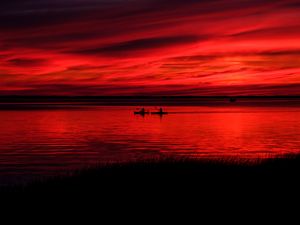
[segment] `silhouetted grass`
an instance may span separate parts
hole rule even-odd
[[[146,160],[141,162],[129,163],[109,164],[77,171],[68,176],[58,177],[33,182],[25,186],[19,186],[2,188],[1,193],[10,194],[61,194],[96,194],[105,198],[121,196],[131,196],[163,195],[170,192],[183,194],[200,193],[208,193],[223,194],[229,191],[232,193],[234,190],[257,191],[267,191],[271,188],[282,187],[288,187],[290,191],[298,186],[300,163],[300,156],[290,155],[282,157],[260,161],[244,161],[215,159],[217,160],[182,158],[169,158]]]

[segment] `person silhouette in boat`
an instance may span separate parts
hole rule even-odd
[[[147,114],[147,112],[144,107],[143,107],[138,110],[140,111],[136,111],[133,113],[143,115]]]
[[[153,114],[157,114],[162,115],[167,113],[165,112],[164,112],[162,107],[158,108],[158,111],[157,112],[153,112]]]
[[[144,113],[146,112],[144,107],[143,106],[140,110],[141,115],[142,114],[146,114]]]

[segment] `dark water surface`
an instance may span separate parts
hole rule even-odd
[[[195,106],[165,107],[170,114],[162,117],[154,115],[139,116],[132,113],[135,107],[125,106],[62,106],[49,108],[29,108],[0,110],[1,127],[0,132],[0,184],[26,180],[39,175],[54,175],[62,172],[84,167],[102,162],[129,161],[165,155],[172,156],[182,155],[196,157],[233,157],[239,159],[272,157],[283,154],[300,152],[300,107],[294,106],[290,107],[236,106]]]

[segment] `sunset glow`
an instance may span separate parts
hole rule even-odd
[[[0,95],[209,95],[300,95],[300,0],[294,0],[218,0],[214,1],[206,0],[199,1],[195,0],[75,0],[52,1],[48,0],[9,1],[3,0],[0,5]]]

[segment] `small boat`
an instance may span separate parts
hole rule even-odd
[[[150,114],[150,112],[145,110],[145,108],[142,108],[138,111],[134,111],[134,114],[137,115],[143,115]]]
[[[151,114],[148,112],[134,111],[134,114],[137,115],[142,115]]]
[[[152,115],[164,115],[168,114],[168,112],[151,112]]]
[[[156,112],[151,112],[151,114],[156,115],[164,115],[168,114],[168,112],[164,112],[162,108],[158,108],[160,109]]]

